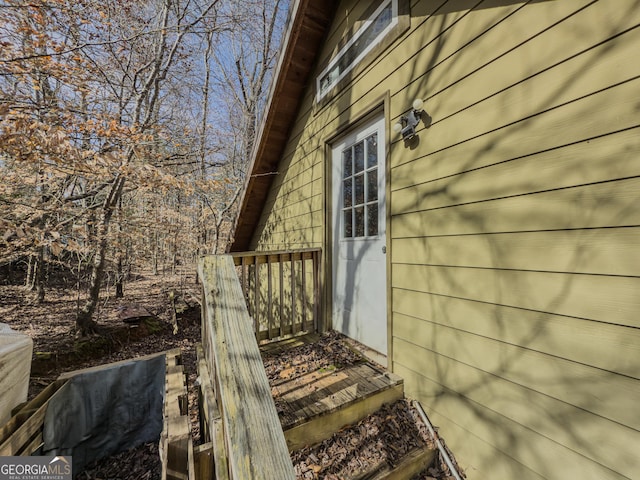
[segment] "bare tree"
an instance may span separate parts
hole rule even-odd
[[[150,33],[144,37],[146,50],[150,54],[146,61],[127,69],[126,74],[132,75],[134,91],[130,124],[137,137],[142,136],[152,131],[157,121],[159,102],[164,82],[175,65],[187,35],[204,20],[217,2],[213,1],[209,2],[194,16],[190,15],[189,2],[185,5],[176,0],[163,0],[158,6],[154,2],[147,6],[157,9],[152,21],[142,27]],[[93,264],[88,297],[85,304],[78,313],[76,321],[77,325],[84,334],[96,329],[92,317],[98,302],[100,286],[104,276],[105,256],[107,251],[109,227],[114,211],[122,196],[127,178],[123,171],[138,158],[136,143],[127,145],[120,170],[114,177],[102,206],[97,235],[98,243]]]
[[[198,252],[223,250],[239,195],[276,53],[285,7],[281,0],[248,1],[224,0],[147,0],[126,3],[116,0],[39,0],[28,2],[6,0],[0,8],[0,170],[0,265],[31,257],[36,276],[46,261],[88,271],[86,299],[79,303],[76,326],[84,335],[97,329],[93,318],[107,273],[115,269],[116,291],[121,293],[131,257],[149,265],[167,264],[173,269],[182,256],[192,261]]]
[[[281,0],[260,0],[244,1],[234,0],[224,4],[230,11],[230,18],[236,28],[217,32],[217,49],[212,52],[215,68],[212,83],[221,91],[227,92],[226,97],[217,99],[216,108],[225,114],[222,118],[223,124],[217,124],[218,130],[224,132],[227,142],[224,151],[226,169],[224,174],[228,182],[225,189],[224,202],[207,202],[215,227],[212,240],[213,251],[218,252],[225,249],[230,239],[232,222],[235,217],[238,200],[241,194],[261,115],[266,105],[267,92],[279,49],[288,3]]]

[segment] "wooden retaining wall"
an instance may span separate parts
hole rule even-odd
[[[34,454],[43,446],[43,427],[47,406],[53,397],[68,380],[64,379],[55,381],[48,386],[33,399],[15,409],[11,418],[0,430],[0,456],[26,456]]]

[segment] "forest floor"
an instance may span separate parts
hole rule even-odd
[[[64,287],[51,287],[47,290],[44,303],[38,304],[33,303],[33,295],[21,286],[9,285],[0,285],[0,319],[14,330],[27,334],[33,341],[33,354],[29,398],[36,395],[62,373],[181,347],[185,361],[195,368],[195,344],[200,341],[200,312],[196,302],[190,298],[197,289],[193,275],[182,274],[170,275],[149,275],[136,275],[133,280],[125,284],[125,296],[120,299],[115,298],[113,290],[105,289],[94,318],[99,326],[99,334],[80,338],[75,329],[75,317],[80,301],[76,290]],[[172,325],[173,311],[170,292],[179,297],[184,294],[190,303],[178,317],[178,329],[174,335]],[[133,310],[148,313],[149,318],[137,325],[125,323],[122,318],[123,314]]]
[[[178,348],[182,350],[182,359],[187,377],[193,442],[199,443],[199,426],[197,408],[197,391],[195,385],[197,374],[195,345],[200,341],[200,310],[193,293],[198,291],[193,274],[154,275],[150,273],[136,276],[125,285],[124,298],[116,300],[113,290],[104,289],[98,312],[95,316],[101,333],[87,338],[78,337],[75,327],[75,316],[79,303],[77,289],[61,285],[47,289],[44,304],[33,304],[33,294],[20,285],[0,285],[0,321],[9,325],[12,329],[29,335],[33,341],[33,355],[28,398],[32,398],[63,373]],[[160,478],[161,465],[159,459],[157,441],[101,460],[92,464],[84,471],[75,475],[78,480],[148,480]],[[134,326],[124,322],[121,318],[131,311],[148,312],[151,318]],[[174,304],[171,300],[171,291],[178,298],[182,312],[177,317],[177,330],[174,335],[173,318]],[[183,304],[182,297],[189,303]]]
[[[13,329],[29,335],[34,342],[29,397],[33,397],[58,377],[61,373],[109,363],[180,347],[188,384],[190,416],[194,445],[200,441],[195,380],[197,376],[195,345],[200,341],[200,311],[195,298],[197,288],[193,274],[182,274],[172,275],[139,274],[125,286],[125,298],[116,299],[111,291],[105,290],[95,318],[100,326],[100,334],[89,338],[81,338],[76,333],[74,321],[79,302],[77,290],[63,286],[48,288],[44,303],[37,305],[33,303],[31,293],[21,286],[0,285],[0,321],[9,325]],[[160,478],[160,465],[157,442],[152,442],[90,464],[84,471],[75,475],[75,480],[154,480]],[[408,405],[398,404],[380,417],[373,416],[364,420],[365,424],[343,434],[354,437],[336,439],[334,443],[356,443],[355,439],[362,431],[383,428],[383,418],[394,414],[400,424],[415,413]],[[332,450],[324,443],[320,450],[300,451],[294,461],[300,478],[309,478],[305,462],[318,458],[325,464],[331,464]],[[447,480],[452,478],[439,453],[433,466],[414,480]],[[316,359],[318,346],[309,351],[301,351],[294,362],[307,368],[316,368],[315,363],[325,361]],[[122,321],[130,311],[147,311],[154,320],[142,322],[136,327]],[[408,439],[402,430],[388,433],[398,435],[397,444],[417,441],[428,443],[432,442],[422,428],[417,439]],[[174,334],[173,315],[175,303],[171,299],[171,291],[179,300],[181,313],[177,315],[177,330]],[[279,366],[265,359],[268,376],[281,375]],[[325,469],[311,478],[341,478],[333,473],[336,469]],[[335,352],[337,343],[335,335],[323,341]],[[283,363],[290,365],[292,360],[284,358]],[[346,356],[341,362],[348,363]]]

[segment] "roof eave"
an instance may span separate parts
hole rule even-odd
[[[296,117],[322,42],[330,25],[337,1],[294,0],[290,11],[289,24],[283,40],[283,45],[270,89],[267,107],[257,134],[239,211],[236,218],[233,240],[228,249],[234,252],[248,250],[255,229],[258,224],[271,186],[276,175],[277,167],[284,151],[291,129]]]

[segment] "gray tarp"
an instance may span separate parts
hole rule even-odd
[[[74,476],[92,461],[122,451],[133,448],[143,443],[159,440],[163,424],[163,401],[165,385],[165,355],[160,355],[152,358],[122,362],[106,368],[80,373],[72,377],[52,399],[46,411],[43,438],[43,455],[72,455]]]

